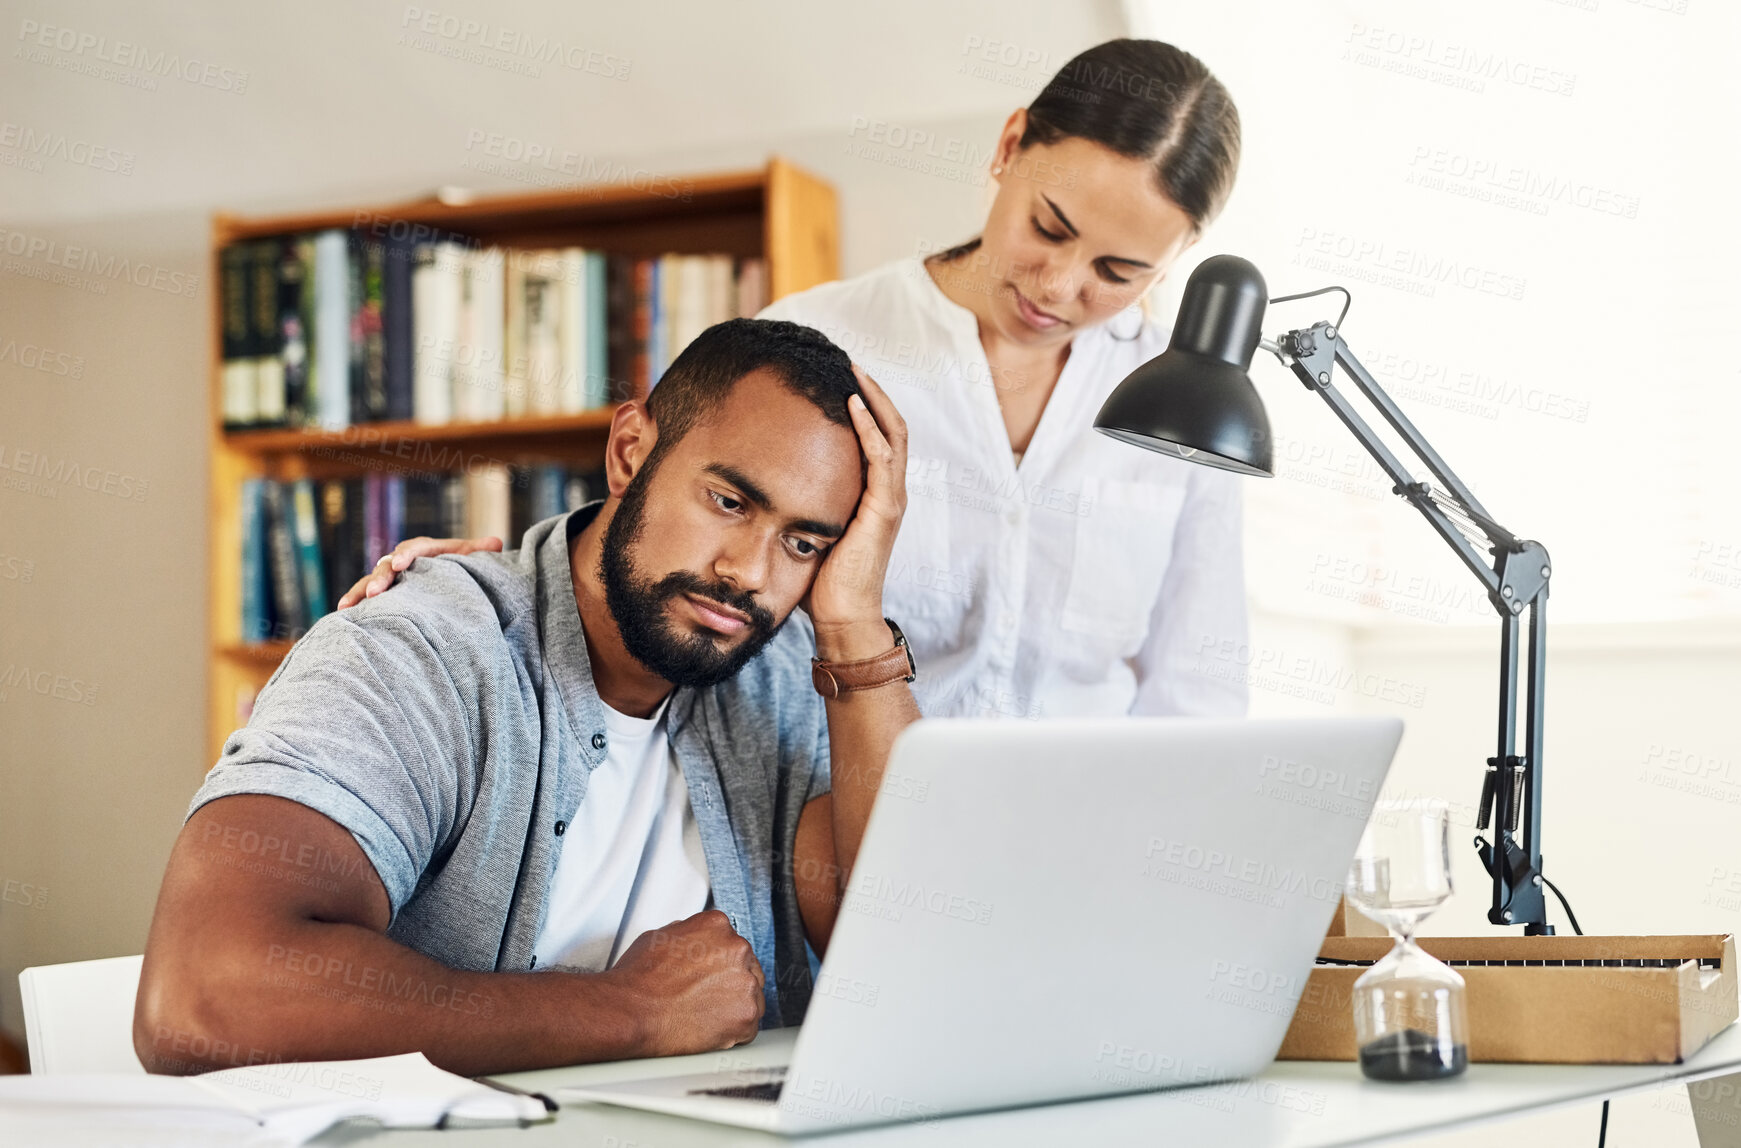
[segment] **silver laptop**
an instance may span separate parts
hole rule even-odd
[[[1403,731],[1398,718],[1373,717],[1294,720],[1113,719],[1042,722],[955,720],[917,722],[898,739],[789,1065],[564,1089],[566,1096],[787,1133],[805,1133],[1228,1080],[1257,1073],[1274,1059],[1340,896],[1344,875]]]

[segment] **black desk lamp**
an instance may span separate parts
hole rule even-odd
[[[1272,442],[1267,415],[1247,372],[1258,346],[1269,351],[1324,400],[1395,483],[1393,490],[1419,510],[1483,584],[1502,622],[1497,756],[1489,758],[1476,829],[1496,825],[1497,845],[1475,838],[1483,863],[1493,880],[1492,924],[1524,926],[1526,935],[1552,935],[1546,920],[1540,848],[1545,657],[1545,608],[1552,566],[1541,544],[1521,539],[1497,524],[1355,357],[1338,332],[1341,319],[1287,332],[1272,342],[1260,338],[1265,303],[1306,298],[1342,287],[1268,300],[1264,280],[1253,263],[1227,254],[1206,260],[1189,278],[1168,350],[1132,372],[1111,394],[1095,419],[1095,428],[1114,438],[1165,454],[1247,475],[1272,477]],[[1430,472],[1437,484],[1416,480],[1332,383],[1333,367],[1340,366]],[[1516,753],[1520,616],[1529,610],[1524,754]]]

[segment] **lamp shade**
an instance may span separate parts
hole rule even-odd
[[[1183,293],[1178,320],[1166,351],[1133,371],[1110,395],[1095,418],[1094,428],[1109,436],[1154,451],[1240,473],[1267,477],[1272,475],[1272,443],[1266,411],[1247,373],[1260,339],[1268,288],[1256,266],[1236,256],[1222,255],[1205,260],[1192,274]]]

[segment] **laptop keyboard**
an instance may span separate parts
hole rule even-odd
[[[708,1095],[768,1102],[774,1102],[779,1100],[784,1082],[776,1081],[768,1083],[689,1090],[689,1095]]]
[[[768,1082],[694,1089],[688,1090],[688,1095],[707,1095],[763,1102],[777,1102],[781,1095],[784,1080],[773,1080]],[[782,1073],[786,1071],[784,1066],[771,1071]]]

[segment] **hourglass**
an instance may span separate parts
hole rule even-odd
[[[1356,1039],[1362,1071],[1370,1078],[1389,1081],[1426,1080],[1458,1075],[1467,1067],[1467,1027],[1462,976],[1425,952],[1413,941],[1416,929],[1451,893],[1448,808],[1442,800],[1380,801],[1373,810],[1347,877],[1347,898],[1363,913],[1386,926],[1396,942],[1390,952],[1355,981],[1353,1002]]]

